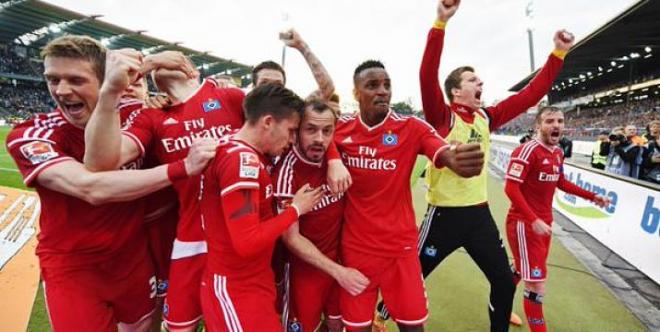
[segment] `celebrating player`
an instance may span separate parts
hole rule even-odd
[[[507,169],[505,191],[512,203],[506,221],[507,238],[515,260],[516,276],[516,283],[522,278],[525,284],[523,304],[530,330],[534,332],[545,332],[547,328],[542,309],[543,298],[545,294],[545,282],[547,275],[546,263],[552,234],[552,204],[555,188],[591,201],[603,208],[609,204],[609,199],[585,190],[566,180],[563,174],[563,150],[557,146],[564,129],[564,117],[562,111],[553,107],[543,107],[536,115],[535,124],[537,132],[536,138],[516,148],[513,152]]]
[[[286,209],[294,195],[303,185],[308,184],[313,188],[321,187],[324,195],[322,199],[311,212],[304,215],[283,234],[284,242],[293,254],[289,256],[289,280],[288,303],[289,313],[285,309],[283,320],[290,323],[290,330],[298,328],[304,331],[311,331],[316,329],[323,313],[325,317],[325,323],[331,332],[339,332],[342,328],[339,309],[339,287],[343,287],[353,295],[359,294],[370,282],[357,270],[339,265],[339,245],[344,203],[343,194],[332,195],[326,180],[327,163],[325,157],[326,151],[333,139],[337,116],[327,103],[320,100],[312,100],[307,102],[302,118],[297,141],[287,153],[283,155],[273,175],[275,186],[275,196],[280,210]]]
[[[430,165],[426,172],[428,209],[420,230],[419,255],[425,277],[429,275],[447,256],[460,247],[464,248],[486,276],[491,286],[489,313],[492,331],[506,331],[508,327],[515,287],[512,281],[512,275],[505,249],[487,203],[487,172],[483,171],[478,176],[464,179],[448,168],[438,169]],[[549,90],[553,81],[560,71],[563,64],[563,58],[573,44],[573,37],[564,31],[557,32],[554,38],[555,49],[549,57],[546,63],[529,85],[517,94],[509,97],[492,107],[481,109],[481,98],[483,83],[471,67],[465,66],[453,70],[445,81],[445,92],[451,104],[446,104],[438,79],[438,71],[443,47],[446,23],[456,13],[460,0],[447,8],[442,0],[438,2],[436,23],[429,33],[420,71],[420,82],[425,119],[449,142],[478,143],[488,157],[490,146],[490,133],[536,104]],[[379,304],[379,316],[388,317],[387,309]]]
[[[253,89],[245,99],[246,122],[236,134],[225,138],[218,148],[215,158],[204,173],[201,197],[201,209],[209,246],[208,261],[201,290],[203,311],[207,328],[211,331],[277,331],[281,326],[275,308],[275,288],[273,271],[270,266],[271,258],[276,239],[303,214],[309,211],[319,202],[323,195],[322,187],[313,189],[307,184],[300,188],[287,208],[276,217],[273,202],[273,186],[269,173],[272,168],[270,158],[280,155],[293,142],[304,103],[297,95],[280,85],[266,84]]]
[[[136,112],[128,122],[122,135],[116,114],[109,107],[95,110],[86,132],[87,151],[84,164],[92,169],[112,169],[126,160],[131,160],[148,153],[154,153],[159,163],[167,163],[180,158],[187,153],[193,140],[202,136],[216,140],[243,125],[242,101],[245,95],[238,89],[218,89],[213,80],[206,80],[200,85],[197,81],[197,73],[193,72],[192,77],[182,71],[159,68],[151,73],[155,83],[159,89],[167,94],[173,106],[163,109],[147,109]],[[176,238],[172,249],[168,293],[165,301],[164,318],[171,331],[188,331],[193,330],[202,314],[199,298],[199,286],[206,258],[206,244],[201,224],[197,197],[199,190],[199,178],[191,178],[173,183],[178,195],[180,207]],[[104,146],[108,153],[101,154],[92,152]]]
[[[417,258],[417,231],[413,209],[410,185],[410,176],[418,154],[426,155],[437,167],[447,166],[462,176],[473,176],[479,174],[483,165],[483,155],[478,144],[458,144],[451,148],[428,124],[417,118],[398,115],[389,108],[391,95],[391,81],[383,64],[377,61],[369,60],[358,66],[354,73],[354,95],[359,104],[360,112],[356,115],[343,117],[338,121],[335,140],[344,161],[350,172],[354,183],[347,192],[341,248],[343,265],[359,270],[371,281],[363,292],[356,295],[342,289],[340,296],[342,319],[348,331],[369,331],[379,290],[384,300],[390,307],[392,315],[402,331],[423,331],[423,325],[428,315],[426,299],[420,264]]]
[[[39,243],[37,249],[52,328],[56,331],[93,331],[118,329],[145,331],[149,329],[156,291],[154,272],[148,256],[143,226],[144,206],[138,198],[162,188],[190,174],[199,174],[212,156],[213,143],[203,140],[196,142],[185,160],[146,170],[128,170],[91,173],[82,164],[84,149],[84,129],[99,99],[109,97],[98,88],[116,84],[116,70],[103,70],[106,60],[106,49],[97,40],[81,36],[64,36],[49,42],[42,51],[45,69],[44,74],[49,91],[59,108],[54,112],[38,116],[17,126],[8,136],[7,147],[23,175],[26,185],[35,187],[43,205],[40,221]]]

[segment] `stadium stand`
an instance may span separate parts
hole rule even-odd
[[[660,21],[650,18],[660,16],[660,3],[656,1],[639,1],[629,8],[577,43],[567,57],[562,73],[558,76],[548,97],[549,105],[562,108],[566,113],[568,134],[570,138],[591,139],[602,130],[610,130],[613,126],[633,124],[640,128],[645,128],[652,119],[660,119],[660,59],[660,49]],[[501,133],[519,135],[527,131],[532,121],[520,119],[505,127]],[[536,73],[532,73],[509,89],[517,92],[526,85]]]
[[[133,48],[148,54],[168,50],[174,50],[182,52],[194,62],[202,77],[218,74],[231,75],[243,88],[251,83],[251,66],[246,65],[212,55],[209,51],[202,52],[181,46],[181,42],[170,42],[147,36],[143,30],[134,31],[113,25],[99,20],[99,15],[86,16],[45,2],[35,0],[19,1],[0,1],[0,119],[10,123],[27,118],[30,114],[49,111],[54,105],[50,100],[42,77],[43,65],[39,57],[39,49],[52,39],[65,34],[77,34],[88,35],[99,40],[110,49]],[[150,83],[150,91],[154,91],[153,87]]]

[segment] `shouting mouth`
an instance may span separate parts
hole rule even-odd
[[[74,117],[76,117],[80,116],[83,112],[84,108],[84,104],[81,102],[62,102],[61,105],[66,113]]]

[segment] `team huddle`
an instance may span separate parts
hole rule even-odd
[[[57,109],[17,125],[8,136],[6,145],[24,177],[25,184],[36,189],[43,205],[37,249],[49,315],[53,331],[148,331],[161,328],[171,331],[195,331],[202,320],[207,331],[385,331],[384,322],[391,317],[402,331],[422,331],[430,313],[423,281],[450,253],[463,246],[492,285],[488,310],[492,331],[508,331],[515,286],[523,279],[525,312],[531,331],[546,331],[542,303],[552,220],[551,203],[555,187],[605,206],[610,202],[568,182],[562,175],[563,154],[557,146],[564,125],[562,111],[549,106],[538,110],[536,138],[515,150],[507,172],[505,191],[513,203],[505,225],[515,264],[512,268],[488,207],[484,161],[488,159],[490,133],[538,103],[549,90],[573,42],[572,34],[559,30],[554,38],[555,49],[541,70],[525,89],[492,107],[481,108],[482,82],[471,67],[460,67],[450,73],[442,90],[438,76],[446,25],[458,8],[460,1],[448,6],[439,0],[436,22],[429,32],[419,74],[425,120],[397,114],[390,109],[392,82],[383,63],[371,59],[358,65],[352,77],[359,113],[342,116],[330,75],[297,32],[292,30],[280,36],[287,46],[300,50],[315,78],[319,88],[304,100],[287,88],[284,68],[269,60],[252,69],[253,88],[247,94],[224,80],[211,77],[201,80],[192,62],[179,52],[168,51],[144,56],[134,49],[109,50],[91,37],[70,35],[54,39],[43,48],[44,76]],[[427,157],[428,210],[421,227],[416,226],[409,180],[419,154]],[[149,76],[163,97],[147,98],[145,77]]]

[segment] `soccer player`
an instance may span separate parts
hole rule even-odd
[[[157,283],[156,310],[154,317],[154,326],[160,330],[164,299],[167,294],[170,259],[178,221],[178,199],[173,188],[169,186],[144,198],[146,211],[145,210],[144,224],[147,233],[149,253],[153,261]],[[145,101],[147,97],[147,80],[145,76],[130,84],[121,96],[118,108],[120,113],[122,126],[136,115],[139,114],[139,110],[145,107]],[[138,169],[151,168],[159,165],[156,156],[148,153],[144,158],[140,158],[125,166],[124,168]],[[176,52],[166,51],[153,56],[177,56]]]
[[[308,184],[313,188],[321,187],[324,195],[322,199],[310,212],[299,218],[299,222],[292,225],[282,236],[284,242],[293,255],[289,256],[289,269],[288,304],[289,312],[284,310],[283,322],[290,324],[288,330],[315,331],[320,322],[322,313],[325,317],[325,323],[331,332],[340,332],[342,328],[339,309],[339,287],[343,287],[353,295],[359,294],[368,285],[369,280],[357,270],[342,266],[339,262],[339,244],[344,204],[343,193],[332,195],[326,180],[327,166],[325,153],[333,139],[337,115],[326,102],[317,99],[308,101],[304,110],[296,142],[288,152],[283,155],[273,174],[273,180],[278,209],[284,210],[289,206],[294,195],[303,185]]]
[[[244,121],[242,103],[245,96],[241,90],[235,88],[219,89],[213,79],[207,79],[201,85],[197,82],[198,72],[191,73],[163,68],[152,71],[153,80],[159,89],[167,94],[172,105],[163,109],[146,109],[135,113],[125,126],[124,131],[120,131],[119,120],[110,103],[105,107],[94,112],[86,131],[87,149],[85,159],[86,166],[94,170],[113,169],[127,160],[132,160],[149,152],[154,153],[160,163],[167,163],[181,158],[187,151],[193,139],[199,137],[219,138],[240,128]],[[179,198],[179,220],[176,238],[173,245],[170,268],[169,282],[164,313],[164,319],[170,331],[193,331],[202,315],[198,289],[206,259],[207,245],[204,236],[197,197],[199,190],[199,179],[191,178],[173,184]],[[345,182],[341,176],[335,176],[337,184]],[[103,146],[105,153],[94,153]],[[340,159],[333,163],[341,165]],[[334,174],[330,168],[328,174]]]
[[[275,242],[280,235],[302,215],[309,211],[319,202],[323,195],[322,187],[312,188],[307,184],[300,188],[287,208],[278,215],[274,212],[273,196],[274,190],[270,175],[272,168],[270,159],[283,153],[294,140],[304,103],[297,95],[280,85],[266,84],[253,89],[244,100],[246,122],[236,134],[225,138],[218,148],[215,158],[204,173],[201,197],[201,207],[209,248],[208,259],[201,290],[202,305],[206,325],[209,331],[276,331],[282,328],[275,307],[276,296],[273,270],[270,265]]]
[[[44,59],[44,76],[50,93],[59,108],[48,114],[40,114],[14,128],[7,137],[7,148],[23,175],[25,184],[35,188],[43,205],[40,221],[39,243],[37,247],[46,301],[53,331],[98,331],[118,329],[144,331],[149,330],[156,291],[154,272],[148,256],[143,226],[144,206],[140,198],[191,174],[199,174],[213,155],[214,143],[203,140],[196,142],[187,158],[148,170],[131,170],[91,173],[82,164],[84,149],[84,129],[99,98],[108,99],[107,88],[117,85],[117,70],[105,67],[107,50],[96,40],[82,36],[64,36],[49,42],[41,52]],[[125,59],[120,56],[117,62],[126,65]],[[101,84],[105,90],[99,92]]]
[[[144,109],[134,113],[126,125],[122,136],[116,115],[111,108],[97,109],[92,118],[86,132],[87,151],[85,165],[95,170],[112,169],[126,160],[131,160],[152,152],[160,163],[168,163],[186,154],[193,140],[200,137],[217,139],[241,127],[244,118],[242,110],[243,92],[238,89],[218,89],[214,80],[205,80],[201,85],[197,81],[197,72],[191,77],[182,71],[159,68],[151,73],[157,87],[168,95],[173,105],[164,109]],[[193,177],[174,183],[180,207],[176,238],[172,248],[168,289],[163,312],[169,331],[190,331],[194,329],[202,315],[199,299],[199,286],[206,258],[207,247],[202,228],[197,197],[199,192],[199,177]],[[107,153],[93,155],[92,150],[105,145]]]
[[[530,330],[534,332],[545,332],[547,327],[543,314],[542,305],[545,294],[545,282],[547,275],[546,262],[550,245],[552,230],[552,204],[555,188],[591,201],[603,208],[609,204],[609,199],[585,190],[566,180],[562,171],[564,158],[562,149],[558,145],[564,129],[564,117],[562,111],[553,107],[543,107],[536,115],[535,124],[537,132],[536,138],[516,148],[512,153],[506,176],[505,191],[512,203],[506,219],[506,229],[509,245],[514,257],[517,283],[521,277],[525,284],[523,303]]]
[[[487,199],[487,172],[483,171],[477,176],[465,180],[447,168],[438,169],[429,165],[426,172],[428,209],[420,230],[419,244],[420,248],[419,255],[425,277],[429,275],[444,259],[458,248],[463,247],[483,272],[491,285],[490,299],[488,307],[492,331],[504,331],[508,329],[515,287],[505,248],[502,244],[501,237],[489,210]],[[483,83],[471,67],[465,66],[453,70],[445,81],[445,92],[451,105],[446,104],[438,78],[438,72],[443,46],[446,24],[458,8],[460,1],[449,7],[439,0],[437,10],[437,20],[429,33],[420,70],[420,80],[423,108],[426,120],[448,141],[478,143],[488,159],[490,147],[490,133],[538,103],[548,91],[563,65],[563,58],[573,44],[573,36],[563,31],[557,32],[554,38],[555,49],[539,72],[526,88],[491,107],[481,109],[481,98]],[[388,317],[386,308],[379,304],[379,316]]]
[[[370,59],[359,65],[354,72],[354,95],[359,104],[359,114],[339,118],[335,135],[335,141],[353,180],[353,184],[347,192],[341,243],[342,262],[345,266],[359,270],[371,281],[362,293],[355,295],[342,288],[340,295],[342,320],[348,331],[370,331],[379,290],[401,331],[421,331],[428,314],[424,285],[417,253],[417,231],[413,209],[410,185],[410,176],[419,153],[425,155],[438,167],[448,167],[463,176],[473,176],[479,174],[483,165],[483,155],[478,144],[459,144],[451,147],[425,122],[417,118],[398,115],[390,109],[391,81],[383,64]]]

